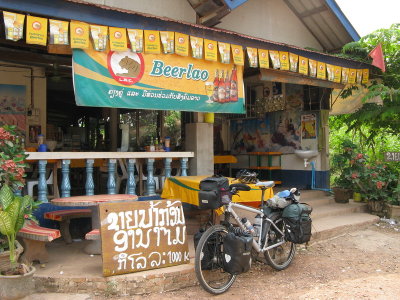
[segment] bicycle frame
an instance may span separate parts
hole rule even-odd
[[[225,210],[231,214],[240,228],[247,231],[246,227],[242,223],[238,214],[233,209],[236,208],[248,211],[260,216],[263,220],[262,224],[264,224],[264,221],[268,222],[271,225],[281,234],[284,235],[284,233],[276,226],[272,220],[265,216],[262,209],[256,209],[251,207],[236,203],[231,202],[225,206]],[[252,247],[259,253],[262,253],[268,250],[279,246],[285,243],[285,240],[274,244],[267,247],[267,242],[262,249],[261,244],[263,233],[264,226],[261,226],[260,229],[258,241],[253,237]],[[267,229],[265,226],[265,232]]]

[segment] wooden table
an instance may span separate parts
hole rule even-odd
[[[201,180],[207,177],[209,177],[212,175],[202,175],[200,176],[184,176],[170,177],[166,179],[162,192],[161,197],[168,199],[179,199],[183,202],[193,205],[198,206],[198,199],[199,185]],[[248,191],[243,191],[239,192],[239,195],[235,195],[232,197],[232,201],[255,207],[259,207],[261,200],[261,190],[253,184],[248,184],[252,190]],[[273,197],[273,192],[272,188],[266,189],[266,191],[264,196],[266,200]],[[240,182],[233,178],[228,178],[230,184]]]
[[[98,203],[111,202],[115,202],[134,201],[138,199],[138,196],[134,195],[124,194],[113,194],[115,195],[101,194],[103,195],[83,196],[78,196],[70,197],[58,198],[51,200],[51,203],[58,206],[67,206],[71,207],[82,206],[88,206],[91,210],[91,217],[92,229],[100,229],[100,223],[98,207]],[[85,252],[89,254],[101,254],[101,239],[91,241],[85,249]]]

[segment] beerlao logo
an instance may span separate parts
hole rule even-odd
[[[155,35],[154,34],[150,34],[148,37],[148,39],[150,42],[154,42],[155,40]]]
[[[113,51],[109,51],[107,58],[107,65],[110,75],[118,82],[124,85],[132,85],[140,81],[144,73],[145,65],[144,60],[142,54],[138,53],[134,53],[128,50],[123,52]]]
[[[266,57],[266,53],[264,52],[262,52],[261,55],[264,59]]]
[[[84,33],[84,29],[81,27],[76,27],[75,29],[75,33],[79,36],[83,35]]]
[[[122,33],[119,31],[115,31],[114,36],[116,39],[120,39],[122,37]]]
[[[214,45],[211,43],[210,42],[207,46],[207,47],[209,50],[213,50],[214,49]]]
[[[235,48],[234,51],[235,54],[239,54],[240,52],[241,51],[237,48]]]
[[[37,21],[36,21],[32,23],[32,28],[35,30],[40,30],[42,26],[41,27],[41,23]]]
[[[286,55],[282,55],[282,60],[286,60]]]
[[[178,43],[181,44],[185,43],[185,38],[183,37],[179,37],[178,39]]]

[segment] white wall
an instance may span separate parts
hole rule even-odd
[[[250,0],[241,6],[222,19],[222,21],[217,27],[238,32],[252,36],[270,40],[276,42],[280,42],[301,47],[311,47],[317,49],[323,49],[318,42],[296,16],[282,0]]]
[[[146,13],[158,16],[171,18],[177,20],[193,23],[196,23],[196,14],[190,5],[188,1],[184,0],[87,0],[84,2],[106,5],[108,6],[126,9],[138,12]]]

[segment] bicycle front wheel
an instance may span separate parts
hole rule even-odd
[[[279,215],[276,215],[271,217],[272,220],[279,230],[278,230],[273,226],[271,225],[266,235],[268,246],[274,246],[270,249],[265,251],[264,255],[269,265],[273,268],[280,271],[285,269],[289,266],[293,259],[296,251],[296,245],[293,243],[286,240],[284,234],[285,230],[285,226],[284,221]]]
[[[197,245],[195,256],[195,270],[196,276],[202,287],[208,292],[212,294],[221,294],[227,291],[232,285],[236,278],[236,275],[233,275],[224,271],[223,266],[223,243],[224,237],[228,232],[225,226],[218,225],[214,225],[204,232]]]

